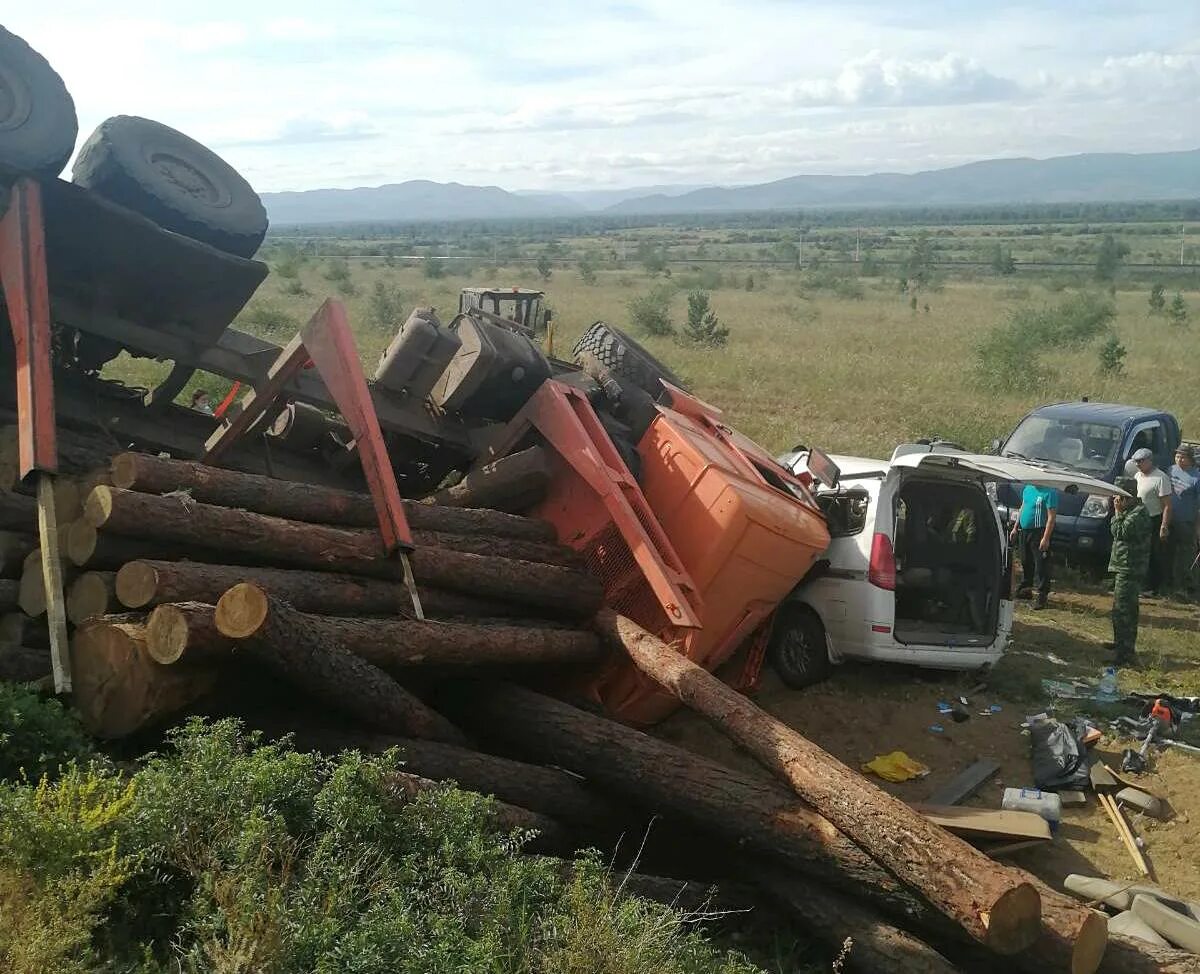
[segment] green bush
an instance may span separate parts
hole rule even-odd
[[[299,328],[298,320],[283,310],[269,303],[262,302],[253,304],[244,310],[238,319],[240,324],[261,337],[279,337],[286,334],[289,339]]]
[[[687,321],[682,330],[682,338],[695,344],[711,347],[721,347],[728,343],[729,327],[722,326],[715,312],[711,309],[709,293],[701,290],[694,290],[688,294],[688,304]]]
[[[34,782],[45,774],[53,774],[60,765],[92,754],[90,741],[84,733],[74,712],[65,709],[59,701],[45,698],[28,687],[0,682],[0,779],[16,779],[24,775]]]
[[[1189,321],[1189,314],[1187,306],[1181,292],[1177,290],[1171,302],[1166,309],[1166,314],[1169,322],[1176,327],[1186,327]]]
[[[405,319],[406,299],[404,293],[398,286],[376,280],[368,299],[367,319],[370,326],[380,331],[390,334],[395,332]]]
[[[1127,354],[1127,350],[1117,336],[1113,335],[1102,345],[1099,351],[1099,369],[1102,375],[1119,376],[1124,372],[1124,360]]]
[[[635,328],[646,334],[656,336],[673,336],[675,329],[670,317],[670,302],[673,295],[673,289],[669,287],[656,287],[641,295],[636,296],[629,300],[628,307],[631,321]]]
[[[1148,300],[1149,310],[1151,314],[1161,314],[1166,311],[1165,286],[1161,283],[1154,283],[1151,288]]]
[[[529,834],[494,832],[489,799],[443,786],[409,800],[389,784],[402,763],[396,754],[368,758],[351,751],[334,760],[296,752],[285,744],[267,745],[232,722],[195,722],[171,735],[170,747],[127,776],[105,766],[70,767],[57,782],[0,784],[0,966],[10,974],[208,971],[228,973],[311,971],[394,974],[471,971],[591,974],[752,974],[754,968],[740,956],[718,952],[698,935],[693,918],[617,893],[597,858],[585,857],[566,871],[554,860],[521,855]]]
[[[1001,391],[1033,391],[1050,380],[1054,374],[1041,359],[1043,353],[1050,350],[1083,348],[1110,328],[1116,314],[1115,306],[1109,301],[1089,293],[1081,293],[1052,306],[1019,308],[1011,312],[1005,322],[990,331],[988,335],[976,348],[976,376],[983,385]]]

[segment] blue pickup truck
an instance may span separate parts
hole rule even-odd
[[[1169,413],[1147,407],[1085,401],[1046,404],[1028,413],[1005,439],[992,442],[993,453],[1081,473],[1111,483],[1124,472],[1127,460],[1135,450],[1146,447],[1153,451],[1158,466],[1166,471],[1173,461],[1173,452],[1182,440],[1179,421]],[[1106,560],[1110,551],[1109,506],[1103,497],[1061,494],[1052,544],[1057,552],[1085,561]],[[1020,505],[1021,484],[997,484],[995,501],[1006,524]]]

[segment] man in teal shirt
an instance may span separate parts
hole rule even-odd
[[[1035,609],[1046,608],[1051,582],[1050,567],[1051,541],[1055,523],[1058,500],[1057,491],[1052,488],[1041,488],[1028,483],[1023,489],[1022,502],[1011,529],[1009,539],[1011,544],[1019,534],[1023,578],[1018,597],[1030,597],[1036,592]]]

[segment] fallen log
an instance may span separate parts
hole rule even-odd
[[[332,754],[351,749],[369,753],[394,752],[409,772],[434,781],[451,781],[465,789],[493,796],[502,801],[521,806],[571,824],[596,829],[609,829],[627,820],[627,809],[620,809],[603,795],[588,787],[582,779],[562,770],[513,760],[441,742],[405,738],[360,731],[312,727],[306,723],[291,732],[297,747]]]
[[[887,922],[869,907],[803,877],[767,869],[755,872],[754,881],[773,895],[801,920],[810,932],[835,951],[848,943],[850,948],[844,953],[845,969],[866,974],[958,974],[959,969],[925,942]]]
[[[270,562],[396,579],[403,575],[398,559],[387,558],[377,530],[341,528],[292,521],[184,500],[100,486],[93,490],[85,505],[85,515],[91,526],[120,534],[200,546],[217,544],[225,551]],[[504,542],[497,539],[495,557],[420,547],[409,556],[416,581],[489,598],[497,597],[566,612],[589,614],[601,605],[604,593],[598,580],[577,569],[504,559]]]
[[[214,611],[218,631],[228,638],[244,642],[251,655],[318,699],[325,700],[350,717],[380,731],[455,742],[463,741],[460,731],[393,680],[379,668],[310,630],[310,619],[251,583],[239,583],[221,596]]]
[[[34,534],[3,529],[0,533],[0,578],[11,579],[19,579],[23,567],[24,559],[39,545],[38,538]]]
[[[453,534],[445,532],[412,531],[414,544],[421,549],[435,548],[486,556],[501,555],[505,558],[528,562],[577,568],[583,568],[585,562],[582,554],[563,544],[515,539],[500,539],[490,536]]]
[[[545,628],[514,624],[481,626],[463,623],[374,618],[329,617],[296,613],[296,622],[321,643],[342,646],[381,669],[392,673],[419,666],[456,667],[490,665],[594,663],[606,651],[593,633],[577,629]],[[247,625],[260,626],[259,618],[268,615],[267,589],[251,585],[240,589],[238,609]]]
[[[66,598],[66,609],[67,619],[74,625],[78,625],[91,618],[116,611],[117,603],[115,592],[115,572],[87,571],[76,578],[68,587]]]
[[[2,645],[0,649],[0,681],[19,683],[35,682],[48,676],[51,671],[50,649],[21,646]]]
[[[0,528],[26,532],[35,532],[37,528],[37,504],[33,497],[0,487]]]
[[[11,612],[17,609],[19,605],[19,597],[21,584],[20,580],[12,579],[0,579],[0,611]]]
[[[55,504],[55,514],[57,521],[61,524],[68,524],[79,516],[82,510],[82,500],[78,483],[74,478],[66,476],[59,476],[55,478],[53,491]]]
[[[482,465],[467,473],[459,483],[423,499],[422,503],[454,507],[477,508],[491,508],[502,511],[515,512],[526,510],[544,497],[550,481],[549,461],[543,448],[536,446]]]
[[[640,671],[700,714],[755,757],[837,827],[912,889],[916,890],[975,939],[999,954],[1010,955],[1030,948],[1040,936],[1041,899],[1036,889],[1016,870],[1003,866],[931,823],[897,799],[878,788],[660,640],[608,609],[596,615],[596,630],[613,646],[624,650]]]
[[[1108,948],[1099,970],[1100,974],[1200,974],[1200,955],[1179,949],[1159,947],[1121,935],[1115,934],[1109,937]]]
[[[185,489],[195,501],[294,520],[354,527],[375,527],[379,523],[373,500],[368,494],[244,473],[198,462],[163,458],[141,453],[123,453],[113,458],[111,470],[112,486],[157,495]],[[555,530],[548,523],[489,510],[470,510],[424,505],[410,500],[403,505],[412,530],[468,535],[476,534],[531,541],[555,541]]]
[[[403,583],[343,574],[298,570],[168,561],[138,560],[124,565],[116,575],[116,598],[127,608],[139,609],[174,602],[215,603],[225,591],[242,581],[255,582],[299,611],[330,615],[412,615],[412,599]],[[476,599],[462,594],[420,586],[418,590],[426,616],[445,617],[515,615],[528,610],[512,603]]]
[[[55,430],[59,474],[72,474],[83,473],[100,466],[106,465],[117,449],[113,441],[91,434],[83,433],[60,426]],[[16,485],[20,476],[17,459],[19,435],[17,425],[8,425],[0,428],[0,455],[7,461],[0,464],[0,486],[10,488]]]
[[[566,768],[648,810],[688,823],[733,843],[736,847],[761,853],[856,896],[863,896],[889,914],[946,931],[953,929],[825,819],[770,780],[751,777],[606,718],[596,716],[520,687],[501,683],[474,681],[453,684],[446,692],[445,704],[459,721],[488,741],[503,742],[533,760]]]
[[[67,561],[78,567],[87,567],[91,569],[114,570],[131,561],[141,558],[160,558],[169,559],[185,557],[217,558],[216,552],[199,546],[183,546],[176,542],[147,539],[99,531],[83,517],[69,524],[63,549]]]
[[[153,661],[146,650],[144,625],[133,616],[109,616],[91,620],[78,628],[71,640],[71,661],[73,684],[73,702],[86,729],[95,736],[111,739],[125,736],[182,710],[212,688],[215,682],[215,672],[206,669],[182,667],[164,667]]]
[[[151,657],[160,664],[172,665],[184,660],[189,663],[217,659],[229,655],[233,650],[234,642],[221,634],[216,627],[214,605],[194,602],[160,604],[149,615],[146,625],[146,647]]]

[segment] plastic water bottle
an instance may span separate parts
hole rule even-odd
[[[1096,698],[1104,700],[1116,700],[1119,696],[1119,689],[1116,671],[1114,667],[1110,666],[1104,669],[1097,688]]]
[[[1033,812],[1041,816],[1054,827],[1060,822],[1062,806],[1059,795],[1034,789],[1010,788],[1005,789],[1002,801],[1002,809],[1009,810]]]

